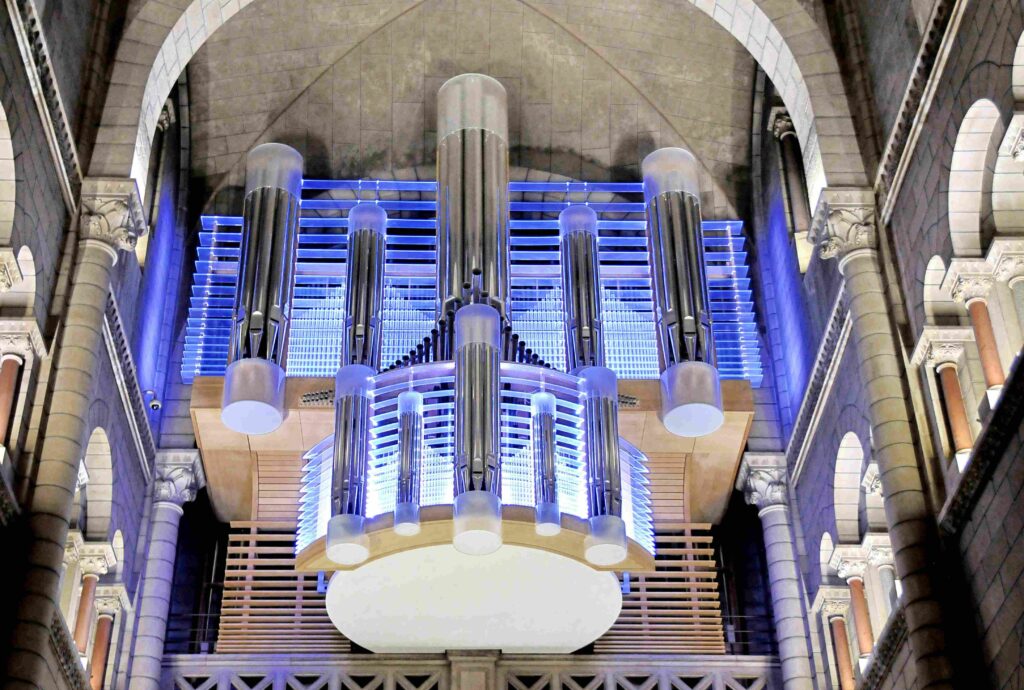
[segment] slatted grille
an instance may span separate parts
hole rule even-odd
[[[224,595],[216,649],[218,653],[349,652],[350,644],[330,622],[326,609],[324,595],[318,592],[318,577],[314,574],[297,573],[294,569],[294,520],[287,522],[257,521],[231,523],[228,544],[224,583]]]
[[[677,531],[656,534],[656,572],[652,574],[632,574],[629,578],[629,594],[624,594],[622,612],[613,627],[595,643],[595,651],[606,653],[686,653],[725,654],[725,649],[714,550],[708,524],[693,524]]]

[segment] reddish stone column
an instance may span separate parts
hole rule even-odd
[[[11,422],[11,418],[18,392],[17,387],[19,376],[23,363],[20,357],[12,354],[4,354],[0,366],[0,442],[6,444],[8,440],[7,432]]]
[[[853,613],[855,628],[857,634],[858,646],[861,657],[866,657],[871,654],[874,644],[874,639],[870,619],[868,606],[865,594],[863,578],[857,577],[851,577],[848,581],[851,597],[851,608]]]
[[[113,616],[109,613],[101,613],[97,620],[90,666],[90,684],[91,690],[102,690],[103,686],[113,630]]]
[[[843,616],[836,615],[829,618],[833,644],[833,649],[837,671],[840,690],[855,690],[856,685],[849,642],[847,635],[845,620]]]
[[[938,365],[937,370],[943,397],[945,411],[950,427],[955,453],[968,452],[973,446],[973,437],[967,414],[956,364],[946,362]]]
[[[89,573],[83,576],[82,588],[76,620],[74,635],[75,644],[80,654],[85,654],[88,648],[89,634],[95,599],[95,593],[99,575],[93,573]]]
[[[996,388],[1003,385],[1005,378],[1001,361],[999,355],[989,310],[986,302],[981,297],[969,301],[967,305],[984,373],[986,385],[988,389]]]

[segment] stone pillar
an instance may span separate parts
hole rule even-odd
[[[823,611],[828,621],[831,634],[834,658],[834,665],[837,671],[839,690],[855,690],[856,683],[850,646],[846,629],[845,604],[838,602],[830,602],[825,605]]]
[[[115,562],[113,550],[108,544],[85,542],[79,550],[79,567],[82,573],[82,585],[75,625],[73,638],[79,653],[83,655],[87,653],[95,603],[96,590],[100,577],[107,574]]]
[[[904,389],[904,372],[877,250],[876,223],[873,193],[868,189],[824,189],[816,216],[815,231],[823,259],[836,258],[846,284],[852,320],[852,343],[856,349],[861,377],[866,394],[875,452],[882,483],[885,511],[896,569],[906,591],[904,609],[919,690],[952,689],[952,668],[948,657],[942,612],[932,575],[932,563],[938,562],[938,542],[935,523],[925,495]]]
[[[965,305],[969,313],[972,327],[981,362],[987,390],[1000,389],[1005,381],[1005,377],[987,301],[994,283],[993,276],[983,275],[963,274],[958,276],[950,291],[954,300]]]
[[[159,690],[161,667],[169,608],[179,526],[183,504],[194,499],[197,492],[205,483],[199,452],[195,450],[158,451],[155,480],[153,486],[153,503],[150,528],[150,540],[141,587],[141,602],[139,606],[129,690]]]
[[[8,442],[8,430],[10,426],[12,414],[17,396],[19,376],[24,360],[18,355],[5,353],[0,358],[0,441],[6,446]]]
[[[890,615],[898,606],[898,594],[895,570],[892,560],[892,547],[878,546],[871,546],[868,557],[868,563],[876,568],[882,593],[886,606],[886,615]]]
[[[839,572],[840,577],[846,579],[850,592],[850,598],[859,654],[861,658],[867,658],[872,652],[874,645],[874,640],[867,600],[864,587],[864,577],[865,563],[847,563],[846,567]]]
[[[102,690],[105,681],[106,669],[111,649],[115,620],[123,605],[122,594],[124,589],[120,587],[101,587],[96,600],[97,620],[89,669],[91,690]]]
[[[746,453],[741,464],[736,486],[745,496],[747,503],[757,506],[763,529],[773,608],[775,628],[785,690],[812,690],[813,684],[806,618],[787,498],[787,471],[784,454],[760,454]]]
[[[80,463],[90,430],[87,422],[95,379],[103,353],[102,324],[110,287],[111,271],[120,250],[132,249],[137,232],[144,228],[137,189],[133,180],[86,179],[83,183],[78,224],[79,240],[65,316],[55,357],[47,427],[35,469],[36,477],[26,521],[28,545],[24,582],[16,596],[19,602],[13,621],[7,659],[8,684],[44,686],[52,671],[47,668],[49,633],[59,602],[59,577]]]
[[[813,255],[813,244],[807,239],[811,224],[811,216],[806,184],[803,173],[803,159],[797,135],[790,117],[784,108],[774,108],[769,119],[769,129],[778,141],[781,163],[792,226],[792,233],[798,257],[801,274],[805,272]]]
[[[446,653],[450,666],[450,690],[496,690],[498,685],[497,676],[497,662],[501,654],[496,651],[482,650],[484,651],[454,651]]]
[[[1014,305],[1018,321],[1024,329],[1024,276],[1018,275],[1008,280],[1008,286],[1014,299]]]

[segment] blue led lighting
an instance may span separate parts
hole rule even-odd
[[[389,212],[385,280],[383,364],[408,353],[434,326],[436,184],[431,181],[305,180],[287,371],[289,376],[334,376],[337,366],[344,312],[347,211],[360,200],[376,200]],[[545,360],[557,368],[564,367],[557,215],[568,203],[587,202],[598,213],[606,346],[609,365],[622,378],[654,379],[659,375],[641,183],[513,182],[509,184],[512,275],[510,316],[517,332]],[[222,376],[226,365],[242,218],[235,216],[203,216],[193,282],[181,374],[187,384],[197,376]],[[720,373],[723,379],[746,379],[758,387],[763,377],[742,221],[704,221],[703,226],[709,290]]]

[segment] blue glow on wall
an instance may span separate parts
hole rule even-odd
[[[386,365],[416,346],[434,325],[436,183],[429,181],[375,181],[305,180],[287,372],[289,376],[333,376],[336,371],[344,313],[347,211],[359,200],[377,200],[389,213],[382,360]],[[641,183],[514,182],[509,185],[512,275],[511,318],[515,329],[542,358],[557,368],[564,368],[557,215],[568,203],[588,203],[598,213],[608,362],[621,378],[657,379],[658,369]],[[193,280],[182,372],[186,384],[198,376],[222,376],[226,365],[232,303],[235,291],[241,216],[204,216]],[[703,225],[709,287],[720,372],[723,379],[745,379],[759,387],[762,373],[742,221],[705,221]]]

